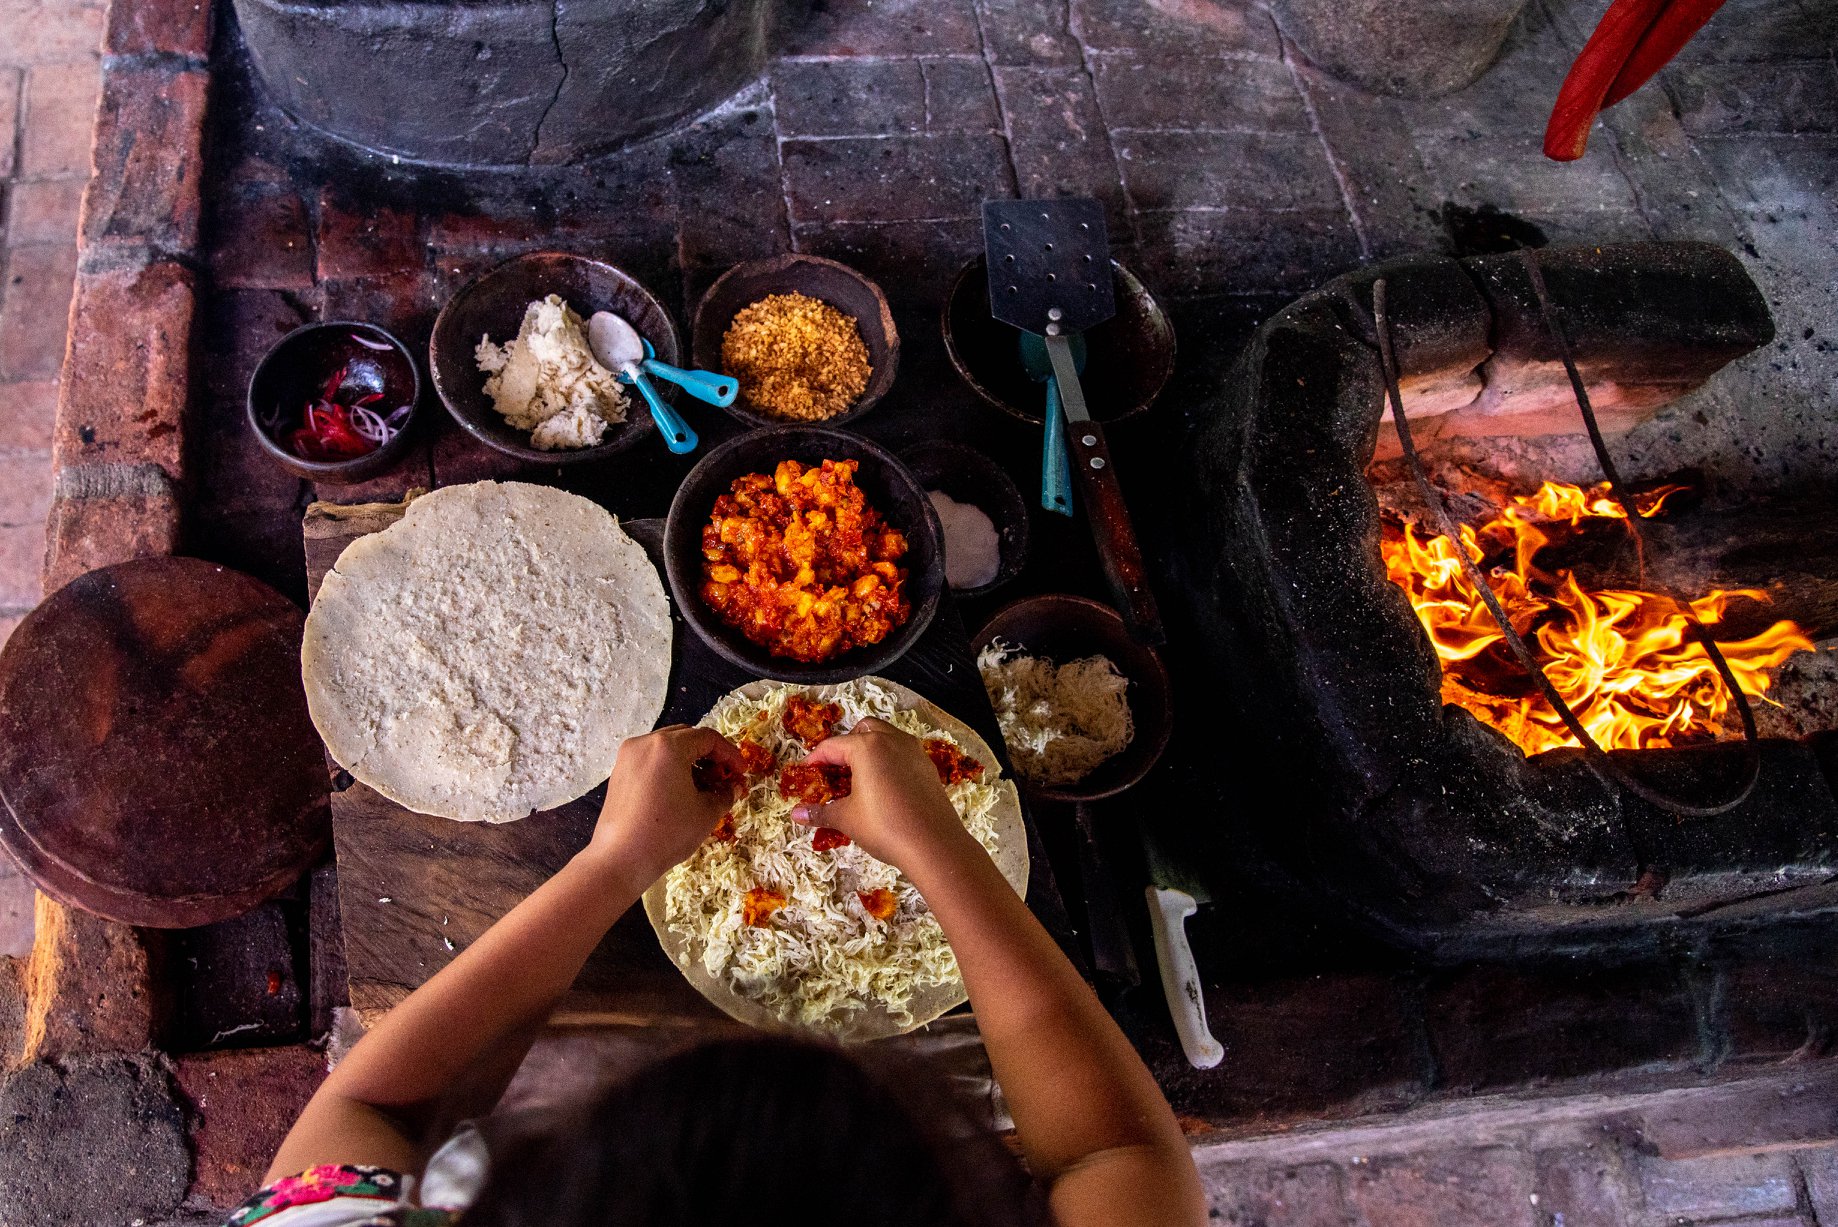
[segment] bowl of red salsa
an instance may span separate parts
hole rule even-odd
[[[673,499],[665,528],[665,571],[678,611],[714,652],[754,676],[813,684],[833,683],[880,670],[902,656],[928,628],[945,588],[940,526],[925,489],[893,454],[857,434],[819,426],[781,426],[750,432],[712,450],[690,471]]]

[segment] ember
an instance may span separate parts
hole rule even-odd
[[[1539,567],[1538,551],[1588,530],[1589,525],[1626,517],[1604,484],[1588,490],[1546,481],[1535,494],[1517,497],[1478,529],[1464,524],[1460,531],[1468,554],[1489,576],[1517,631],[1536,643],[1551,681],[1603,749],[1653,748],[1713,739],[1721,734],[1730,698],[1702,648],[1688,639],[1688,619],[1665,597],[1640,591],[1585,588],[1569,569]],[[1503,637],[1464,573],[1448,537],[1420,534],[1411,524],[1389,524],[1381,548],[1389,578],[1404,588],[1444,666],[1442,698],[1465,708],[1532,754],[1578,743],[1504,649]],[[1752,697],[1766,694],[1775,666],[1812,644],[1792,621],[1781,621],[1751,639],[1718,643],[1742,689]],[[1734,598],[1768,599],[1759,589],[1713,590],[1691,606],[1707,626],[1718,622]],[[1680,486],[1652,491],[1634,500],[1640,516],[1651,517]]]

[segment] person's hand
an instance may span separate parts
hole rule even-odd
[[[948,799],[935,767],[917,739],[879,719],[864,718],[847,734],[827,738],[812,750],[805,762],[846,766],[852,779],[850,795],[819,806],[796,806],[792,816],[796,822],[840,830],[878,859],[903,869],[943,841],[965,834],[962,823]]]
[[[715,827],[734,801],[736,784],[743,778],[739,754],[735,746],[713,730],[677,725],[623,741],[607,786],[606,800],[590,844],[584,854],[607,871],[631,878],[641,888],[689,856]]]

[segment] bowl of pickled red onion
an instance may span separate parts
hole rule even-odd
[[[245,403],[249,425],[263,449],[284,468],[304,478],[329,484],[362,481],[395,464],[406,452],[422,388],[419,367],[405,344],[385,330],[369,323],[334,321],[305,324],[282,337],[261,360],[251,378]]]

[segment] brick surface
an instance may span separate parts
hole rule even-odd
[[[689,129],[672,149],[668,171],[678,214],[697,218],[696,225],[681,227],[679,242],[690,306],[719,273],[734,263],[778,253],[791,245],[776,137],[770,110],[746,109]]]
[[[52,380],[0,383],[0,452],[21,450],[47,453],[45,460],[48,470],[48,453],[51,442],[57,395],[57,383]]]
[[[83,175],[89,171],[92,128],[99,89],[99,68],[94,61],[70,64],[37,66],[27,71],[25,80],[20,169],[25,176]]]
[[[111,55],[169,54],[201,60],[209,53],[213,5],[204,0],[135,0],[135,3],[109,4],[105,49]]]
[[[81,224],[86,245],[122,242],[147,245],[161,251],[190,252],[197,247],[202,206],[203,131],[209,75],[201,70],[175,71],[165,67],[138,69],[115,66],[107,72],[96,118],[95,145],[96,173],[84,195]]]
[[[8,190],[5,234],[8,245],[34,243],[68,243],[76,233],[79,211],[85,184],[80,178],[18,182]]]
[[[1007,122],[1011,156],[1020,192],[1025,196],[1090,195],[1106,202],[1112,230],[1127,233],[1128,219],[1117,163],[1089,76],[1082,68],[1009,67],[996,69],[996,84]]]
[[[1349,1173],[1349,1197],[1360,1215],[1363,1227],[1421,1227],[1425,1224],[1461,1224],[1465,1227],[1531,1227],[1537,1220],[1532,1198],[1535,1191],[1528,1156],[1506,1147],[1441,1152],[1409,1159],[1382,1158],[1355,1164]]]
[[[1636,1167],[1645,1210],[1649,1218],[1684,1222],[1793,1212],[1797,1206],[1796,1177],[1792,1157],[1781,1154],[1754,1155],[1686,1160],[1643,1158]]]
[[[271,190],[255,192],[235,210],[237,223],[218,232],[210,257],[213,284],[223,289],[299,289],[315,284],[314,254],[305,208],[296,192]]]
[[[5,135],[0,140],[0,177],[10,176],[16,168],[17,128],[22,98],[23,73],[18,68],[0,67],[0,133]]]
[[[779,35],[781,50],[786,55],[892,56],[932,54],[980,54],[980,39],[975,12],[969,0],[806,0],[781,17]]]
[[[978,0],[977,8],[985,52],[991,63],[1005,65],[1070,65],[1080,63],[1083,49],[1070,32],[1066,0]]]
[[[793,222],[903,221],[936,218],[976,216],[985,197],[1014,195],[1015,188],[1002,140],[995,136],[945,135],[925,137],[786,141],[783,148]]]
[[[102,40],[105,6],[65,3],[58,0],[0,0],[0,30],[7,32],[4,41],[0,41],[0,64],[40,65],[76,62],[94,58]]]
[[[0,526],[41,526],[50,503],[51,476],[47,452],[27,452],[13,455],[0,454]]]
[[[910,59],[781,61],[772,68],[771,81],[779,132],[785,136],[881,135],[924,131],[927,117],[926,85],[920,61]]]
[[[1613,968],[1554,966],[1543,968],[1480,967],[1431,985],[1423,1000],[1432,1046],[1445,1084],[1461,1088],[1496,1087],[1666,1061],[1683,1063],[1697,1054],[1698,1036],[1690,992],[1677,972],[1661,964]]]
[[[195,278],[189,270],[169,261],[140,268],[122,268],[79,276],[72,314],[76,327],[63,380],[54,448],[58,467],[93,463],[157,465],[174,479],[182,475],[182,423],[188,390]]]
[[[136,1052],[147,1046],[152,1039],[153,1003],[148,953],[134,929],[67,907],[41,895],[37,897],[35,919],[37,938],[24,971],[27,1007],[21,1061],[58,1060],[95,1053]]]
[[[1838,71],[1828,59],[1773,64],[1762,74],[1751,64],[1686,64],[1667,71],[1664,77],[1685,130],[1695,135],[1758,131],[1771,133],[1838,132]]]
[[[1106,122],[1113,128],[1178,128],[1203,130],[1302,133],[1308,131],[1308,115],[1288,67],[1276,60],[1210,59],[1185,61],[1175,74],[1165,64],[1125,55],[1094,56],[1094,79]]]
[[[300,1045],[275,1048],[237,1050],[181,1056],[176,1060],[175,1079],[187,1105],[194,1162],[190,1196],[217,1207],[233,1207],[257,1190],[266,1167],[308,1099],[326,1077],[324,1056]]]
[[[321,197],[317,238],[317,269],[320,280],[381,275],[397,275],[420,268],[423,262],[418,236],[419,222],[413,214],[392,208],[353,209],[329,191]]]
[[[1246,1163],[1204,1172],[1211,1219],[1234,1227],[1346,1227],[1353,1221],[1345,1198],[1343,1173],[1335,1164],[1318,1163],[1305,1165],[1265,1167]]]
[[[1826,1055],[1838,1037],[1838,938],[1832,924],[1813,921],[1731,936],[1713,946],[1713,957],[1722,970],[1720,1001],[1732,1056],[1778,1058],[1794,1055]]]
[[[1070,0],[1071,29],[1089,49],[1139,52],[1153,59],[1199,55],[1279,56],[1280,48],[1276,27],[1266,11],[1251,5],[1218,0],[1188,0],[1150,5],[1134,0]]]
[[[1541,1224],[1562,1224],[1566,1227],[1618,1227],[1632,1220],[1639,1198],[1630,1194],[1618,1147],[1608,1144],[1541,1152],[1535,1160],[1537,1206]]]
[[[1362,263],[1358,238],[1342,211],[1319,209],[1286,214],[1279,225],[1272,225],[1268,215],[1248,210],[1187,210],[1137,213],[1136,224],[1141,245],[1128,259],[1133,270],[1160,293],[1172,295],[1213,291],[1303,291]]]
[[[798,228],[797,249],[835,259],[856,267],[877,281],[895,306],[936,307],[963,266],[983,250],[981,220],[961,219],[948,221],[876,224],[844,224]]]
[[[982,60],[965,58],[934,58],[921,61],[925,83],[926,129],[931,133],[996,131],[1001,128],[1001,117],[988,66]]]
[[[36,379],[56,376],[64,357],[66,314],[70,302],[77,257],[73,243],[24,245],[10,248],[5,254],[5,283],[0,300],[0,379]]]
[[[1294,136],[1245,132],[1132,131],[1115,133],[1117,152],[1132,200],[1139,209],[1161,209],[1237,207],[1264,211],[1339,207],[1341,196],[1329,162],[1318,143],[1295,140]]]
[[[1813,1209],[1821,1226],[1838,1221],[1838,1145],[1798,1151],[1794,1157]]]
[[[42,534],[43,546],[45,592],[52,592],[90,570],[138,558],[165,556],[180,552],[180,510],[171,492],[54,499]]]
[[[41,575],[44,553],[44,530],[40,523],[12,526],[0,526],[0,611],[22,612],[36,604],[43,594]]]

